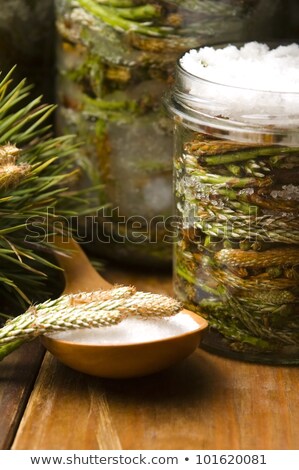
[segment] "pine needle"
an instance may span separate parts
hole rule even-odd
[[[83,169],[79,168],[74,156],[76,147],[73,136],[53,137],[51,133],[51,126],[47,124],[48,118],[54,110],[55,106],[42,104],[42,96],[27,102],[32,88],[23,80],[14,87],[12,79],[13,69],[0,80],[0,295],[10,312],[12,304],[17,310],[22,309],[33,300],[43,300],[48,297],[51,280],[58,276],[53,270],[59,270],[49,256],[46,241],[48,232],[53,234],[55,221],[62,217],[67,217],[85,212],[87,203],[83,193],[75,190],[73,186],[74,180]],[[34,226],[38,224],[38,231]]]

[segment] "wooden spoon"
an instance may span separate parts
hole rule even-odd
[[[126,378],[147,375],[164,369],[190,355],[198,346],[203,332],[207,326],[207,322],[194,313],[185,309],[181,311],[187,314],[195,320],[197,327],[185,333],[152,342],[143,342],[135,344],[86,344],[79,341],[58,339],[52,336],[43,336],[42,341],[46,348],[63,363],[78,371],[97,376],[111,378]],[[77,293],[81,291],[87,292],[100,289],[109,289],[113,286],[98,274],[79,245],[71,238],[64,239],[60,236],[55,236],[55,244],[58,249],[55,253],[59,265],[63,268],[66,284],[63,294]]]

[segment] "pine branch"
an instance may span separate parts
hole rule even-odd
[[[78,166],[74,151],[75,147],[73,136],[52,137],[51,128],[46,122],[56,106],[42,104],[41,96],[28,102],[32,88],[23,80],[14,87],[12,81],[13,69],[0,82],[0,267],[0,294],[10,308],[15,305],[16,310],[23,309],[34,299],[38,300],[35,293],[40,292],[39,301],[49,297],[49,278],[54,280],[53,269],[58,269],[55,263],[51,263],[46,247],[47,234],[55,231],[55,223],[61,217],[68,217],[85,211],[88,203],[83,192],[76,191],[73,187],[82,170]],[[65,226],[64,230],[71,230]]]

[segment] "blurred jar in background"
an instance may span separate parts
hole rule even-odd
[[[109,208],[98,215],[97,222],[89,227],[88,239],[94,241],[87,246],[95,253],[134,264],[165,265],[171,261],[172,243],[165,243],[165,235],[171,231],[172,197],[172,125],[161,106],[161,98],[171,81],[177,57],[185,50],[211,42],[232,40],[236,41],[280,35],[280,24],[275,18],[281,4],[281,0],[178,0],[168,1],[116,0],[56,0],[57,27],[59,35],[58,56],[58,101],[60,105],[57,123],[59,133],[75,133],[83,144],[78,155],[88,155],[94,175],[98,176],[103,187],[99,195],[99,201],[109,204]]]

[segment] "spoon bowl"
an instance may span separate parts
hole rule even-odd
[[[82,342],[81,329],[43,336],[42,341],[45,347],[59,360],[66,365],[78,371],[92,375],[109,378],[127,378],[148,375],[162,370],[180,361],[193,353],[198,346],[203,332],[207,325],[205,320],[191,311],[184,309],[179,315],[185,315],[188,326],[183,331],[179,329],[166,337],[158,339],[126,343],[112,344],[99,342],[95,344],[88,341]],[[64,294],[78,293],[83,291],[88,292],[101,289],[111,289],[113,286],[100,276],[94,268],[81,248],[73,239],[64,240],[57,236],[54,242],[57,248],[56,255],[58,262],[63,269],[66,283]],[[161,318],[158,322],[166,322],[169,320]],[[146,327],[146,321],[142,321],[141,327]]]
[[[148,375],[162,370],[173,365],[187,357],[195,351],[199,344],[202,333],[207,325],[206,321],[194,313],[185,310],[179,313],[193,318],[194,326],[184,333],[158,340],[135,343],[107,344],[91,344],[88,342],[81,342],[79,337],[80,331],[76,331],[68,332],[66,340],[62,334],[43,337],[43,342],[47,349],[63,363],[68,366],[74,369],[88,374],[106,378],[128,378]]]

